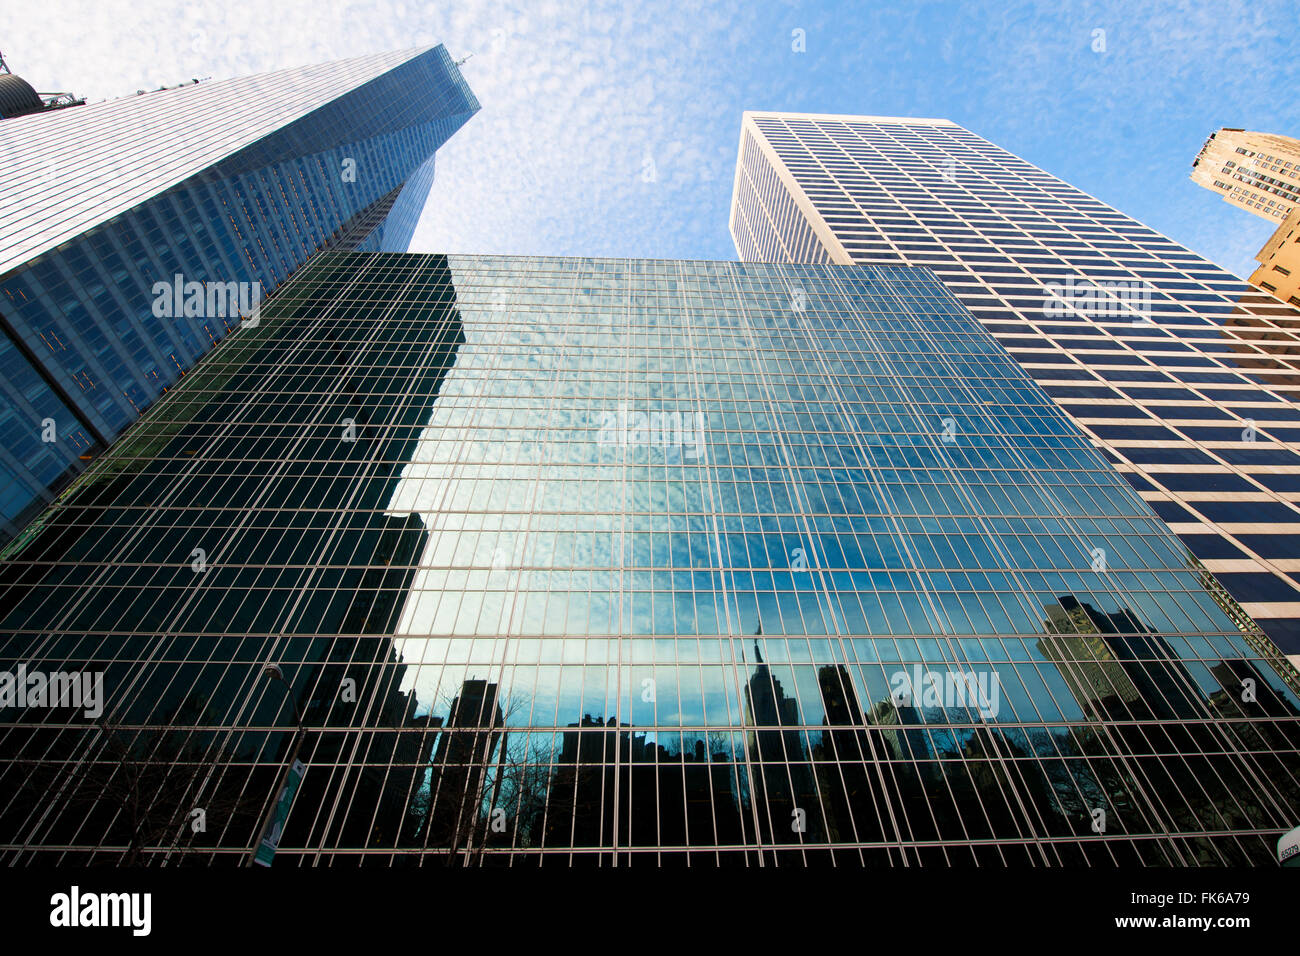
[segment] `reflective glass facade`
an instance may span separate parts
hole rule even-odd
[[[1300,660],[1300,312],[1145,226],[946,119],[759,113],[744,114],[730,226],[742,260],[920,264],[928,266],[1047,391],[1191,550],[1295,662]]]
[[[229,336],[0,556],[0,850],[7,862],[243,863],[289,764],[305,769],[281,834],[274,866],[423,864],[1066,865],[1264,863],[1300,811],[1297,675],[1173,534],[987,330],[926,268],[370,254],[321,254],[270,300],[260,323]],[[38,673],[49,689],[98,674],[98,699],[15,697]],[[205,829],[183,825],[202,807]]]
[[[270,294],[312,254],[325,247],[405,250],[433,178],[433,152],[479,108],[444,47],[371,56],[228,81],[184,86],[0,123],[0,158],[7,172],[0,212],[6,223],[0,239],[0,541],[8,540],[76,474],[241,320],[225,301],[206,297],[200,307],[158,312],[158,283],[202,283],[207,288],[236,288],[242,304]]]

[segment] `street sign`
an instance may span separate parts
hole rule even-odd
[[[1282,836],[1278,842],[1277,847],[1278,863],[1284,867],[1295,867],[1300,868],[1300,827],[1296,827]]]
[[[267,824],[254,859],[255,864],[270,867],[278,846],[285,822],[298,787],[305,772],[305,765],[300,761],[295,759],[290,767],[273,812]]]

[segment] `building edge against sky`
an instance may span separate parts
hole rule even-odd
[[[0,538],[9,540],[77,473],[233,328],[247,311],[323,247],[405,250],[432,181],[434,152],[480,108],[447,50],[439,46],[367,56],[221,81],[186,85],[100,103],[0,120],[0,159],[6,168],[6,189],[0,207],[6,226],[0,244]],[[187,289],[184,308],[159,310],[161,285]],[[195,307],[188,298],[191,288],[203,290]]]
[[[276,865],[541,861],[917,865],[1264,864],[1300,809],[1296,675],[1071,422],[928,268],[329,252],[313,258],[249,326],[228,337],[81,476],[0,563],[0,669],[101,674],[103,694],[91,708],[0,705],[0,852],[9,862],[239,864],[254,844],[285,767],[297,757],[306,766],[276,850]],[[208,809],[205,832],[183,825],[196,800]],[[287,686],[266,679],[265,664],[279,664]]]
[[[928,265],[1063,408],[1275,641],[1292,657],[1300,652],[1300,461],[1294,449],[1300,438],[1300,311],[1261,292],[1147,227],[948,120],[749,111],[743,117],[729,225],[741,260],[907,263]]]

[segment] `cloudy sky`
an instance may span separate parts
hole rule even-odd
[[[531,253],[734,259],[726,221],[742,109],[949,117],[1244,276],[1272,227],[1190,183],[1190,163],[1208,133],[1223,125],[1300,135],[1300,59],[1294,55],[1300,19],[1294,1],[1179,3],[1090,2],[952,3],[603,2],[535,0],[515,4],[368,0],[34,0],[7,4],[0,16],[0,46],[12,68],[42,90],[72,90],[96,100],[198,77],[226,77],[441,41],[457,59],[484,108],[439,154],[439,175],[413,247],[419,251]],[[795,29],[805,31],[806,52],[792,50]],[[1092,50],[1097,29],[1105,31],[1105,52]]]

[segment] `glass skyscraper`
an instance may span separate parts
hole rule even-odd
[[[478,110],[477,102],[444,47],[374,55],[218,82],[194,83],[90,105],[6,119],[0,122],[0,160],[6,172],[0,200],[0,493],[0,541],[9,540],[80,471],[280,283],[323,247],[405,251],[433,178],[434,151]],[[160,288],[174,286],[206,293],[176,309],[161,308]]]
[[[403,255],[356,251],[316,255],[248,325],[226,338],[0,555],[0,847],[6,863],[243,864],[267,832],[275,866],[567,864],[1172,865],[1272,862],[1274,841],[1300,816],[1300,709],[1295,672],[1081,431],[931,271],[923,267]],[[275,802],[284,779],[297,784],[291,800]]]
[[[926,265],[1024,367],[1282,650],[1300,659],[1300,312],[1120,212],[947,120],[753,112],[743,118],[730,227],[742,260]]]

